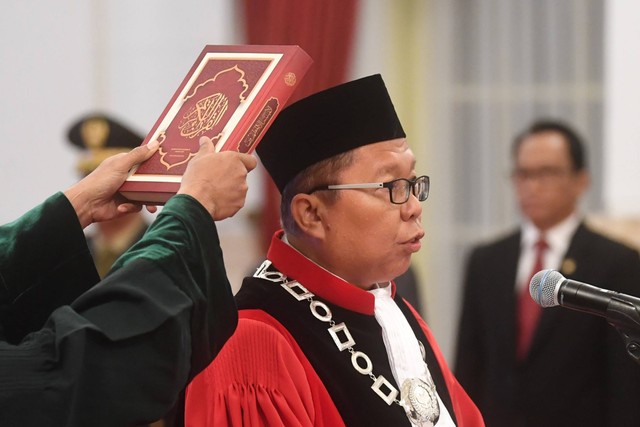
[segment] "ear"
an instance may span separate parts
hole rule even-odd
[[[308,236],[321,240],[324,236],[324,204],[316,195],[300,193],[294,196],[291,202],[291,211],[293,218],[301,230]]]

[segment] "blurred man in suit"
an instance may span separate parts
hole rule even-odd
[[[541,310],[528,296],[528,287],[532,274],[539,270],[549,268],[557,269],[568,278],[635,295],[640,287],[640,259],[636,251],[594,232],[586,226],[578,209],[579,201],[589,184],[585,150],[578,134],[565,124],[554,121],[540,121],[533,124],[514,140],[512,181],[523,218],[522,225],[505,237],[475,248],[468,259],[455,368],[457,377],[481,410],[488,425],[493,427],[546,426],[631,426],[640,423],[640,368],[626,355],[621,337],[603,318],[558,307]]]
[[[127,152],[141,144],[143,140],[141,136],[113,118],[102,113],[94,113],[82,117],[72,124],[68,132],[68,139],[70,143],[82,150],[83,154],[77,163],[77,172],[83,177],[90,173],[105,159],[112,155],[123,152]],[[95,224],[92,232],[88,234],[88,243],[100,277],[105,276],[117,258],[142,237],[149,225],[141,211],[136,213],[111,220]]]

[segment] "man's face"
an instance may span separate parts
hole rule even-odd
[[[422,205],[412,193],[408,201],[403,204],[394,204],[390,202],[389,190],[385,188],[378,189],[357,189],[341,190],[338,199],[333,203],[326,205],[327,210],[323,225],[325,234],[321,264],[330,271],[346,280],[363,288],[368,288],[376,282],[386,282],[405,272],[409,267],[411,255],[419,250],[424,232],[421,225]],[[385,182],[400,178],[412,179],[416,178],[415,159],[404,138],[362,146],[354,151],[354,161],[351,166],[343,170],[337,181],[330,184],[343,184]]]
[[[526,217],[539,229],[545,230],[554,226],[569,216],[576,209],[580,197],[586,189],[588,184],[588,178],[586,172],[576,172],[572,166],[568,145],[562,135],[556,132],[550,131],[532,135],[523,140],[516,155],[515,166],[512,177],[521,212]]]

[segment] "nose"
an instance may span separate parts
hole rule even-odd
[[[410,221],[421,217],[422,209],[422,204],[416,196],[412,192],[407,202],[402,205],[401,212],[401,216],[403,221]]]
[[[530,177],[517,183],[515,187],[517,192],[520,194],[532,194],[538,193],[542,191],[547,187],[543,181],[537,177]]]

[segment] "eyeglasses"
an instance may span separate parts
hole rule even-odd
[[[392,204],[405,204],[409,199],[412,192],[419,201],[424,201],[428,198],[430,186],[430,180],[429,176],[424,175],[411,180],[401,178],[386,182],[374,183],[346,184],[326,185],[315,187],[306,194],[311,194],[316,191],[333,190],[358,189],[369,189],[386,188],[389,190],[390,200]]]
[[[516,168],[512,171],[511,176],[514,181],[518,183],[522,183],[535,180],[544,184],[555,183],[561,178],[571,175],[574,171],[563,168],[547,166],[535,169]]]

